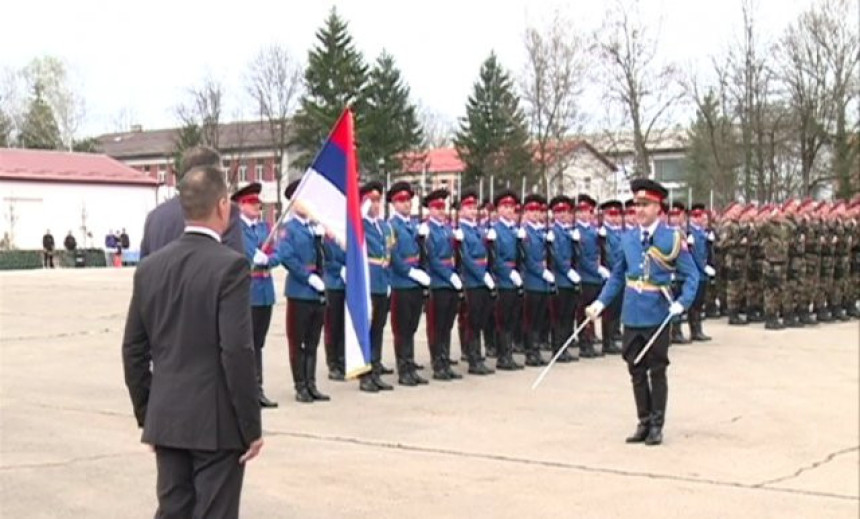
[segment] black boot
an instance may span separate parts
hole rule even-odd
[[[480,356],[480,344],[477,338],[475,338],[469,343],[468,348],[469,364],[468,373],[476,375],[484,375],[493,374],[495,371],[485,365]]]
[[[733,311],[728,314],[729,317],[728,324],[734,326],[745,325],[750,324],[745,318],[741,317],[737,311]]]
[[[854,301],[845,303],[845,307],[846,315],[850,317],[855,319],[860,318],[860,311]]]
[[[408,360],[401,358],[397,358],[398,380],[398,384],[401,385],[410,387],[417,386],[418,382],[413,377],[413,372],[412,367]]]
[[[496,340],[498,355],[496,365],[496,369],[502,371],[513,371],[523,369],[523,366],[515,362],[512,355],[511,346],[511,340],[510,333],[503,332],[499,332]]]
[[[841,307],[836,307],[833,312],[834,320],[845,321],[851,320],[849,316],[848,316],[846,311]]]
[[[685,345],[691,343],[691,341],[685,338],[681,329],[680,323],[674,322],[670,324],[671,330],[671,344],[678,344]]]
[[[817,315],[817,320],[821,323],[825,323],[832,322],[832,316],[830,311],[824,308],[818,310]]]
[[[255,360],[259,397],[259,401],[261,408],[278,408],[278,403],[270,400],[266,396],[263,389],[263,377],[262,354],[262,348],[255,348]]]
[[[329,401],[330,397],[320,392],[317,388],[315,382],[317,358],[317,353],[315,348],[305,356],[305,374],[307,382],[307,388],[308,392],[315,401]]]
[[[546,361],[542,357],[537,342],[537,338],[535,332],[530,332],[524,336],[525,341],[526,355],[525,366],[538,367],[546,365]]]
[[[753,308],[749,313],[747,317],[748,322],[753,323],[760,323],[765,321],[764,315],[761,310],[757,308]]]
[[[603,339],[602,350],[603,353],[609,355],[618,355],[622,353],[622,349],[617,344],[617,342],[622,340],[620,332],[619,320],[613,318],[612,320],[608,321],[604,325]]]
[[[798,316],[797,312],[794,310],[789,310],[784,313],[783,320],[784,326],[788,328],[799,328],[804,327],[804,323],[802,323]]]
[[[393,390],[393,386],[383,381],[381,377],[382,372],[381,365],[376,365],[373,369],[371,373],[371,378],[373,382],[377,387],[380,390],[386,391]]]
[[[785,328],[780,322],[778,317],[774,314],[767,314],[766,317],[765,329],[770,330],[781,330]]]
[[[565,347],[563,352],[559,353],[559,350],[567,339],[562,332],[559,329],[554,335],[554,341],[555,343],[553,349],[554,355],[558,354],[557,362],[562,363],[578,362],[578,358],[570,354],[569,347]]]
[[[295,400],[302,403],[312,403],[314,400],[307,387],[307,382],[305,376],[305,352],[300,348],[295,354],[290,356],[290,364],[296,393]]]
[[[360,382],[359,389],[364,392],[377,393],[379,389],[372,379],[372,373],[366,373],[360,376]]]
[[[812,316],[807,309],[800,308],[796,310],[799,317],[799,321],[802,325],[807,326],[813,326],[817,324],[817,322]]]
[[[638,420],[638,424],[634,433],[626,439],[626,443],[640,443],[644,441],[648,434],[650,426],[651,406],[651,395],[647,375],[643,373],[634,378],[633,383],[633,390]]]
[[[663,438],[662,431],[664,420],[664,411],[652,411],[649,427],[648,434],[644,441],[646,445],[652,446],[661,444]]]
[[[689,325],[691,330],[691,341],[702,342],[710,341],[712,338],[704,334],[702,320],[696,316],[691,313]]]

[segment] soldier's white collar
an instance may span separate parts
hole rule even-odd
[[[248,226],[252,226],[256,224],[261,220],[258,219],[252,220],[248,218],[243,214],[240,214],[240,217]]]
[[[503,217],[499,217],[499,221],[509,228],[511,227],[515,227],[516,226],[515,222],[507,219]]]
[[[648,236],[653,237],[655,234],[656,230],[660,223],[661,223],[659,219],[655,219],[655,221],[647,228],[639,224],[640,234],[641,235],[646,232],[648,233]]]
[[[432,217],[428,217],[428,221],[438,226],[444,226],[445,224],[445,222],[437,220],[436,219]]]
[[[409,218],[404,216],[399,213],[395,212],[393,216],[394,218],[398,218],[403,221],[407,223],[410,223],[410,219]]]
[[[459,220],[460,225],[465,225],[469,227],[473,228],[477,226],[477,222],[468,220],[464,218]]]

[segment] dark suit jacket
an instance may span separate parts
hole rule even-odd
[[[261,422],[250,314],[250,277],[248,263],[244,256],[202,234],[187,233],[139,264],[134,277],[134,286],[123,341],[122,352],[126,384],[129,390],[138,424],[143,427],[142,441],[151,445],[194,450],[242,450],[261,436]]]
[[[177,196],[159,204],[156,208],[149,212],[146,218],[140,248],[140,260],[154,253],[183,235],[185,224],[184,217],[179,197]],[[241,254],[245,254],[242,232],[239,217],[240,213],[236,204],[231,204],[230,224],[222,237],[222,243]]]

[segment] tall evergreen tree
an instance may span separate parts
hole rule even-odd
[[[12,147],[12,124],[11,119],[0,106],[0,148],[5,147]]]
[[[299,160],[299,166],[305,166],[310,162],[345,106],[351,102],[355,114],[357,131],[361,131],[364,116],[365,98],[365,88],[367,81],[368,71],[362,55],[355,47],[348,31],[348,23],[338,16],[336,9],[332,8],[324,26],[316,33],[317,45],[309,51],[307,67],[305,71],[305,91],[300,101],[300,108],[294,119],[295,129],[295,138],[292,143],[302,148],[304,154]]]
[[[61,149],[63,145],[58,125],[53,111],[43,96],[41,86],[37,83],[34,94],[24,118],[19,139],[21,147],[36,149]]]
[[[370,74],[366,94],[366,111],[363,118],[364,124],[356,130],[360,146],[360,160],[363,170],[375,175],[379,170],[378,166],[380,159],[384,162],[384,167],[387,171],[396,172],[402,171],[402,153],[415,149],[422,144],[423,134],[418,118],[416,106],[409,101],[410,91],[403,79],[391,55],[384,51],[377,60]]]
[[[488,181],[492,175],[497,185],[502,185],[509,180],[513,186],[519,185],[524,176],[531,187],[537,183],[533,175],[533,164],[525,115],[522,110],[509,73],[502,68],[495,54],[491,53],[481,66],[479,78],[475,83],[473,93],[468,99],[465,117],[461,118],[455,138],[455,145],[466,166],[464,185],[477,184],[481,177]]]
[[[178,177],[180,171],[182,171],[182,155],[187,149],[204,144],[203,131],[197,124],[190,122],[179,128],[174,141],[174,153],[173,157],[174,169]],[[176,178],[177,182],[182,179]]]
[[[686,183],[692,190],[697,200],[704,200],[713,191],[715,205],[722,206],[736,199],[738,184],[738,169],[740,165],[740,151],[738,139],[733,123],[722,111],[718,98],[712,90],[704,95],[698,105],[695,119],[688,133],[689,138],[686,156],[687,174]]]

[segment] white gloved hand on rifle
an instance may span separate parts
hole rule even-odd
[[[449,278],[449,280],[454,289],[458,291],[463,289],[462,281],[457,273],[452,273]]]
[[[676,301],[673,301],[669,308],[669,313],[674,316],[679,316],[684,313],[684,308],[682,304]]]
[[[269,258],[261,249],[256,249],[254,254],[253,261],[254,265],[259,266],[268,266],[269,262]]]
[[[489,272],[488,272],[484,274],[483,279],[484,284],[486,285],[489,290],[493,290],[495,287],[495,283],[492,276]]]
[[[514,285],[518,288],[522,286],[522,280],[521,276],[518,271],[514,270],[512,270],[509,277]]]
[[[429,286],[431,281],[429,275],[422,270],[414,268],[411,268],[408,273],[408,277],[417,283],[424,287]]]
[[[598,268],[598,272],[601,277],[605,280],[609,278],[611,274],[611,272],[604,266],[599,264]]]
[[[426,222],[422,222],[418,227],[418,235],[424,237],[428,236],[429,234],[429,226]]]
[[[555,284],[555,278],[553,274],[553,273],[546,269],[542,272],[542,277],[547,283],[551,284]]]
[[[318,275],[314,273],[309,275],[308,280],[308,284],[314,289],[319,292],[325,292],[325,285],[322,279]]]
[[[710,265],[706,265],[704,270],[705,270],[706,275],[710,277],[714,277],[716,274],[715,268]]]
[[[462,242],[464,238],[464,234],[462,230],[462,229],[457,228],[452,231],[453,238],[458,242]]]
[[[602,312],[604,308],[604,304],[598,300],[596,300],[586,308],[585,311],[586,316],[591,320],[596,320]]]
[[[495,241],[497,237],[497,233],[496,233],[495,229],[491,228],[486,232],[486,237],[487,241]]]
[[[581,282],[581,278],[575,270],[571,269],[566,274],[568,278],[572,283],[576,284],[580,284]]]

